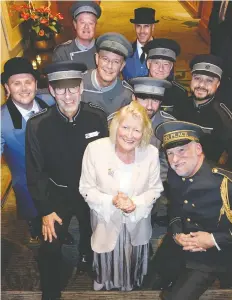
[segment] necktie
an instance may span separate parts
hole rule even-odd
[[[140,61],[142,65],[145,59],[145,54],[144,49],[142,46],[142,51],[143,51],[141,55],[140,56]]]
[[[35,111],[30,111],[27,115],[28,119],[31,117],[35,114]]]

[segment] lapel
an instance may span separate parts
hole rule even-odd
[[[24,148],[25,146],[25,136],[26,122],[17,108],[14,104],[11,98],[12,97],[9,97],[6,103],[8,109],[13,125],[13,131],[12,129],[15,138],[20,145]],[[43,109],[48,107],[48,105],[43,101],[37,97],[35,97],[35,99],[40,107],[41,108]]]

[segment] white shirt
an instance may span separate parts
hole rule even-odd
[[[137,48],[139,59],[140,57],[143,52],[142,47],[144,47],[137,39]],[[145,57],[146,59],[146,55],[145,53]]]
[[[33,105],[31,109],[32,110],[27,110],[18,105],[12,98],[12,100],[13,102],[21,114],[24,119],[25,119],[26,123],[29,118],[29,117],[30,112],[34,111],[32,112],[36,113],[40,111],[40,109],[36,101],[34,99],[33,101]]]

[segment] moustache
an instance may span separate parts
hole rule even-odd
[[[208,90],[203,88],[198,87],[193,90],[199,91],[208,92]]]

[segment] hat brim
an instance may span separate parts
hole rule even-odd
[[[1,73],[1,83],[2,85],[6,84],[9,78],[14,75],[23,74],[31,74],[35,79],[36,80],[38,81],[40,79],[40,75],[41,75],[39,71],[38,70],[34,70],[31,72],[22,72],[22,71],[17,73],[17,72],[13,74],[7,74],[4,72]]]
[[[130,22],[134,24],[152,24],[160,22],[159,21],[159,20],[146,21],[148,20],[145,21],[133,19],[130,19]]]

